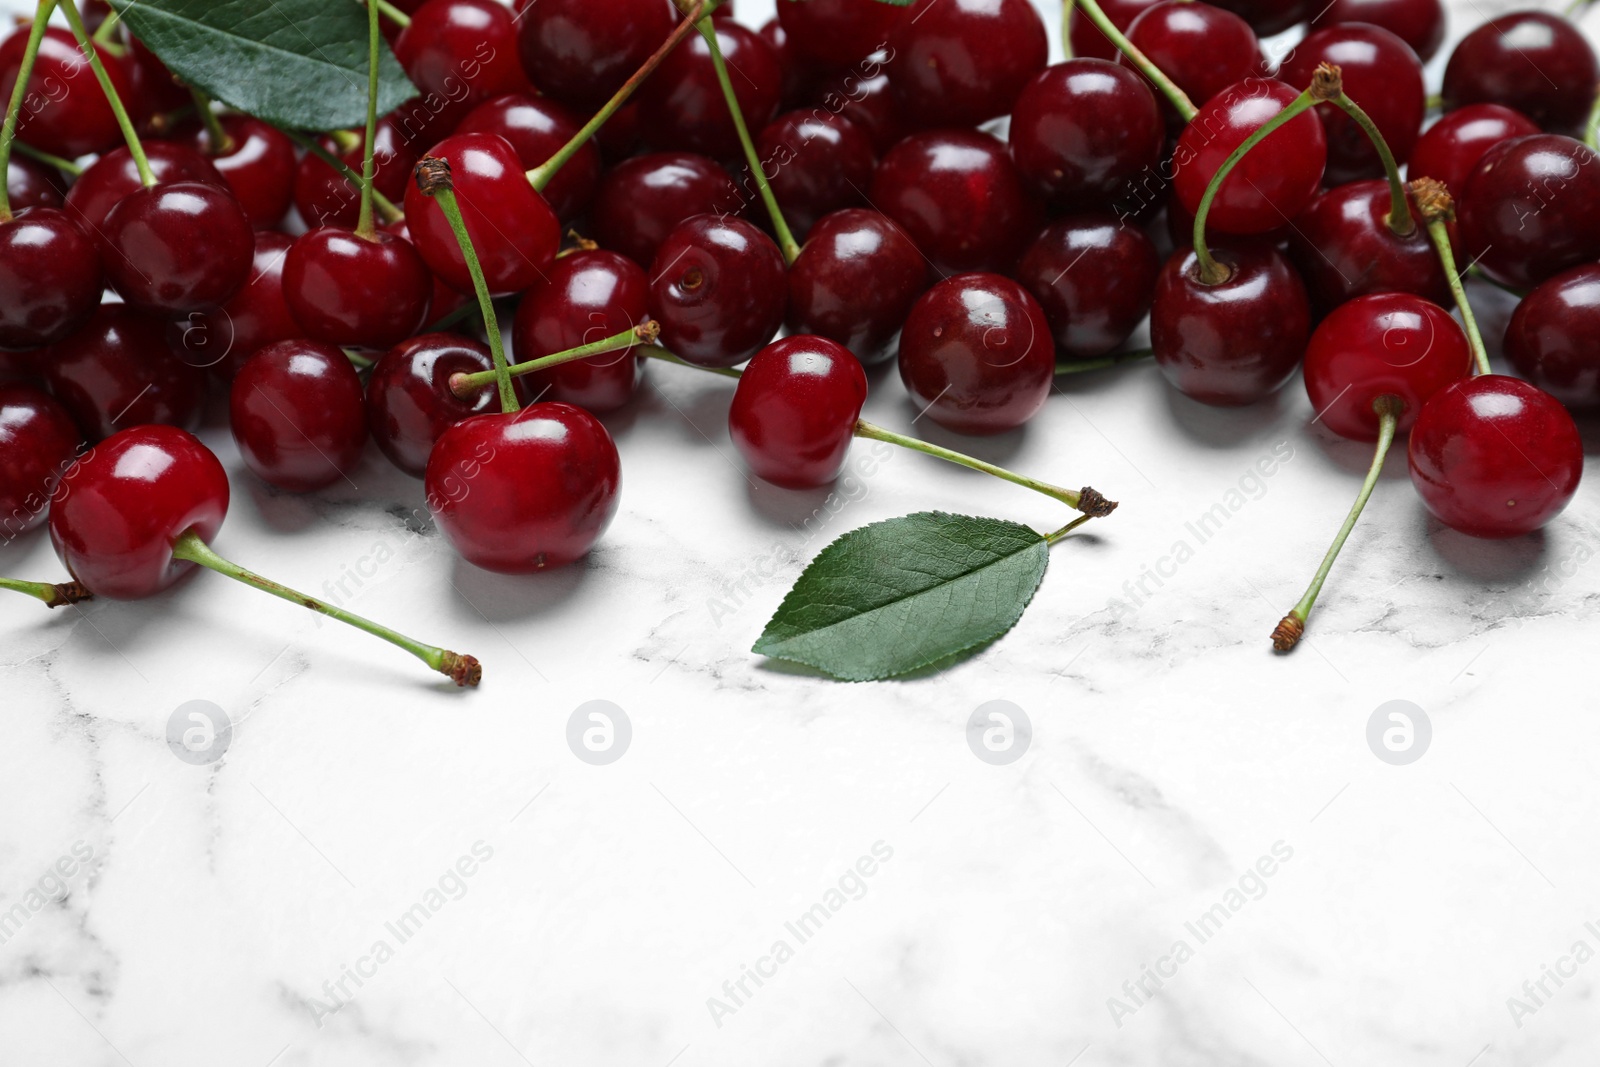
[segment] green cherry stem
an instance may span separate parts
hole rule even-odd
[[[1584,142],[1592,149],[1600,149],[1600,94],[1597,94],[1586,125]]]
[[[403,11],[396,7],[388,0],[373,0],[379,12],[384,16],[402,28],[407,28],[411,23],[411,18]]]
[[[1366,134],[1380,156],[1391,193],[1391,210],[1386,222],[1392,233],[1399,237],[1407,237],[1415,233],[1417,227],[1408,203],[1405,185],[1401,177],[1398,165],[1390,149],[1378,128],[1365,111],[1340,90],[1340,94],[1328,102],[1344,111]]]
[[[376,233],[374,209],[375,150],[380,74],[380,52],[383,42],[379,17],[378,0],[367,0],[369,35],[368,104],[361,181],[361,199],[356,236],[371,241]]]
[[[216,156],[224,155],[233,150],[234,143],[221,124],[219,115],[213,110],[211,99],[202,91],[191,85],[189,91],[194,100],[196,109],[207,131],[209,143],[208,148],[209,154]]]
[[[637,345],[650,345],[659,335],[660,327],[655,321],[647,319],[637,326],[594,342],[511,366],[507,369],[507,373],[514,377],[533,373],[585,358],[631,348]],[[470,373],[458,372],[449,376],[448,385],[453,394],[460,399],[470,400],[481,387],[497,382],[497,370]]]
[[[0,578],[0,588],[32,596],[51,608],[73,604],[92,599],[92,595],[82,584],[75,581],[61,584],[40,583],[4,578]]]
[[[27,144],[19,139],[14,139],[10,147],[17,153],[45,164],[74,177],[82,174],[86,168],[73,161],[43,152]]]
[[[715,368],[698,366],[657,345],[650,345],[641,349],[640,354],[660,361],[725,377],[736,379],[742,378],[742,373],[734,368]]]
[[[422,333],[435,333],[445,331],[463,321],[480,310],[475,303],[466,303],[425,328]]]
[[[422,193],[434,199],[447,219],[455,235],[472,279],[488,337],[502,413],[513,413],[520,410],[502,341],[497,317],[483,271],[460,210],[453,188],[449,162],[439,157],[425,156],[416,167],[415,180]]]
[[[1279,623],[1272,634],[1274,650],[1285,652],[1292,650],[1300,640],[1312,609],[1335,560],[1356,524],[1376,485],[1395,435],[1397,421],[1404,404],[1393,395],[1383,395],[1373,401],[1373,408],[1379,417],[1379,434],[1370,468],[1354,503],[1301,600]]]
[[[1072,15],[1076,7],[1076,0],[1063,0],[1060,28],[1060,34],[1064,61],[1074,58],[1070,34]]]
[[[1080,360],[1061,361],[1057,363],[1054,373],[1058,376],[1087,372],[1113,367],[1126,363],[1140,361],[1153,356],[1153,349],[1145,348],[1115,354],[1104,357]]]
[[[95,42],[103,45],[111,43],[112,37],[121,20],[121,12],[114,7],[93,34],[93,38]]]
[[[321,146],[314,138],[293,130],[280,130],[291,140],[310,154],[332,168],[350,183],[352,187],[360,188],[363,181],[362,175]],[[372,191],[375,210],[388,223],[398,222],[404,218],[403,211],[374,187]]]
[[[1125,36],[1102,10],[1096,0],[1075,0],[1076,4],[1114,46],[1163,93],[1185,123],[1193,119],[1197,112],[1196,107],[1181,88]],[[1063,17],[1063,40],[1067,40],[1066,25],[1072,7],[1070,3]]]
[[[1447,188],[1443,183],[1431,178],[1419,178],[1411,183],[1411,190],[1442,265],[1445,276],[1464,324],[1478,373],[1487,375],[1491,370],[1486,349],[1455,261],[1447,225],[1454,217],[1454,205]]]
[[[1043,537],[1047,545],[1054,545],[1076,529],[1096,516],[1086,513],[1080,515],[1057,530]]]
[[[156,181],[136,130],[99,56],[95,45],[87,31],[75,2],[69,0],[60,6],[114,114],[139,173],[142,184],[147,187],[155,185]]]
[[[197,564],[239,582],[342,622],[388,642],[416,657],[432,669],[451,678],[459,687],[478,686],[483,669],[476,658],[421,643],[386,627],[272,581],[232,563],[215,553],[193,530],[188,530],[173,543],[173,557]]]
[[[49,19],[56,5],[56,0],[39,0],[31,30],[0,132],[0,223],[13,218],[5,180],[20,118],[21,108],[26,97],[27,87]]]

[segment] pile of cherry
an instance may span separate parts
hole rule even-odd
[[[97,0],[62,24],[21,26],[0,45],[0,101],[9,101],[0,220],[0,526],[8,540],[44,523],[75,583],[3,582],[53,605],[86,596],[145,598],[200,564],[382,635],[462,684],[477,684],[476,660],[419,643],[244,571],[209,550],[228,508],[229,482],[218,459],[190,433],[208,388],[228,391],[232,432],[248,470],[280,491],[311,493],[346,478],[371,438],[396,467],[422,479],[439,528],[466,561],[497,572],[525,573],[581,559],[618,508],[619,454],[599,416],[631,402],[648,357],[738,376],[729,433],[754,474],[785,488],[822,487],[838,477],[853,435],[919,445],[859,421],[871,364],[893,358],[916,410],[964,435],[1013,431],[1044,409],[1056,375],[1134,360],[1123,346],[1148,315],[1153,358],[1172,387],[1208,405],[1260,402],[1301,371],[1320,426],[1378,446],[1371,474],[1310,590],[1273,637],[1291,648],[1395,438],[1406,436],[1415,489],[1439,521],[1475,537],[1511,537],[1539,529],[1567,505],[1582,474],[1582,443],[1566,406],[1600,405],[1600,165],[1583,137],[1600,79],[1594,52],[1571,23],[1544,12],[1508,13],[1468,33],[1448,62],[1440,118],[1429,127],[1422,64],[1444,39],[1440,0],[1102,0],[1071,11],[1072,59],[1047,67],[1046,29],[1030,0],[778,0],[778,18],[756,32],[711,0],[370,0],[419,97],[361,129],[310,138],[219,107],[184,86]],[[1455,264],[1523,296],[1504,341],[1519,378],[1490,373]],[[1318,16],[1289,55],[1269,64],[1259,40]],[[1099,493],[1046,489],[1089,516],[1111,510]],[[513,315],[509,367],[492,301]],[[1009,115],[1008,141],[987,127]]]

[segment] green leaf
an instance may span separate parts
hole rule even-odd
[[[1043,536],[1028,527],[1003,520],[925,512],[872,524],[849,532],[825,548],[801,574],[752,650],[757,653],[810,665],[842,680],[865,681],[907,673],[970,651],[1001,636],[1015,624],[1034,595],[1046,569],[1049,548]]]
[[[350,0],[111,0],[133,31],[178,77],[225,104],[279,126],[320,131],[366,125],[369,48],[368,21],[364,5]],[[386,44],[380,51],[380,115],[418,94]]]

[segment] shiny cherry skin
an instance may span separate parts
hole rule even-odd
[[[1408,434],[1427,400],[1440,390],[1472,374],[1473,358],[1465,333],[1448,312],[1435,303],[1408,293],[1386,292],[1357,297],[1333,310],[1316,328],[1307,347],[1304,364],[1304,383],[1318,422],[1344,438],[1374,442],[1379,436],[1379,418],[1372,405],[1381,396],[1397,397],[1402,403],[1395,434]]]
[[[426,95],[432,94],[445,102],[439,122],[453,129],[466,114],[482,102],[508,93],[527,92],[532,88],[520,64],[513,13],[505,6],[493,0],[427,0],[411,17],[411,22],[394,41],[394,52],[413,84]]]
[[[690,153],[659,153],[640,156],[617,165],[607,173],[598,190],[590,215],[593,237],[602,247],[623,253],[645,268],[650,266],[663,239],[680,223],[696,214],[738,214],[745,202],[728,172],[708,158]]]
[[[649,310],[661,326],[660,344],[683,359],[703,367],[730,367],[746,361],[771,340],[785,320],[787,286],[785,260],[773,240],[751,224],[740,219],[701,215],[685,220],[663,240],[650,273]]]
[[[1567,406],[1588,409],[1600,407],[1600,348],[1595,339],[1600,336],[1600,264],[1583,264],[1548,279],[1523,298],[1512,315],[1504,337],[1504,352],[1517,372]]]
[[[1539,133],[1538,126],[1530,119],[1511,109],[1497,104],[1471,104],[1446,113],[1420,136],[1408,162],[1407,173],[1408,178],[1430,177],[1444,183],[1454,199],[1459,200],[1468,176],[1485,153],[1501,141]]]
[[[740,153],[740,142],[712,64],[708,41],[694,33],[673,51],[656,71],[640,101],[642,130],[649,145],[659,149],[693,151],[716,157],[734,157]],[[776,114],[782,89],[782,69],[769,44],[755,32],[736,23],[718,23],[716,33],[744,119],[751,130],[761,130]]]
[[[877,363],[891,355],[890,345],[915,303],[931,282],[929,265],[907,233],[882,213],[868,209],[845,209],[823,217],[814,227],[788,275],[788,328],[791,333],[816,335],[842,344],[864,364]]]
[[[577,133],[584,123],[580,118],[553,100],[525,92],[503,95],[484,102],[467,114],[455,132],[496,134],[505,138],[512,146],[525,169],[532,169],[545,163]],[[573,222],[587,209],[594,196],[603,169],[599,148],[592,141],[584,144],[555,175],[543,191],[544,197],[563,223]]]
[[[103,304],[84,326],[41,356],[39,365],[52,393],[65,405],[90,442],[102,440],[121,429],[147,423],[188,426],[197,418],[204,389],[204,373],[182,360],[168,340],[166,321],[123,304]]]
[[[465,561],[496,573],[525,574],[572,563],[586,555],[611,522],[618,504],[620,461],[613,439],[596,417],[582,409],[562,403],[538,403],[515,414],[478,414],[456,423],[443,432],[430,457],[424,479],[428,504],[441,530]]]
[[[641,323],[648,317],[649,281],[643,269],[626,257],[608,250],[580,250],[558,260],[546,281],[528,292],[519,306],[512,327],[514,348],[519,362],[540,358],[616,335]],[[528,392],[543,399],[567,403],[601,414],[618,409],[631,399],[642,377],[642,358],[630,350],[619,350],[523,376]]]
[[[197,565],[173,558],[173,543],[190,530],[207,543],[215,537],[226,515],[230,497],[227,475],[217,457],[189,432],[167,425],[138,425],[122,431],[86,452],[66,473],[60,498],[50,507],[49,530],[56,553],[71,574],[100,599],[138,600],[164,591]]]
[[[1600,258],[1600,156],[1581,142],[1560,135],[1542,134],[1502,142],[1487,151],[1469,176],[1457,207],[1463,245],[1468,258],[1493,279],[1516,288],[1529,288],[1571,266]]]
[[[758,32],[772,50],[782,72],[780,102],[780,108],[794,108],[804,103],[813,79],[813,72],[809,65],[801,61],[789,44],[788,36],[778,18],[774,17],[762,25]]]
[[[428,306],[427,321],[436,321],[470,304],[476,307],[476,296],[453,288],[429,272],[432,279],[432,296]],[[391,223],[384,224],[384,229],[414,246],[406,220],[402,218]]]
[[[1447,16],[1442,0],[1335,0],[1327,8],[1313,15],[1313,28],[1336,24],[1363,23],[1378,26],[1396,35],[1408,44],[1424,63],[1433,57],[1444,40]]]
[[[6,180],[7,195],[14,213],[30,207],[63,208],[67,185],[60,173],[50,166],[14,153],[10,160]]]
[[[1070,15],[1068,32],[1073,57],[1094,58],[1116,61],[1120,55],[1119,51],[1090,19],[1086,17],[1081,9],[1075,6]],[[1112,23],[1125,35],[1136,17],[1163,0],[1107,0],[1099,6]]]
[[[560,245],[561,223],[547,201],[531,186],[512,144],[496,134],[456,134],[435,145],[428,154],[447,160],[463,218],[491,292],[498,296],[524,291],[546,275]],[[438,205],[412,182],[405,194],[405,215],[412,238],[430,270],[453,288],[470,293],[474,288],[456,236]]]
[[[138,190],[122,200],[107,217],[102,233],[106,278],[126,302],[146,310],[176,315],[220,307],[248,281],[254,246],[253,230],[242,208],[229,192],[200,182],[174,182]]]
[[[326,344],[385,350],[421,329],[428,317],[434,278],[410,241],[382,229],[366,239],[353,231],[337,227],[322,227],[300,236],[288,252],[283,269],[283,293],[294,319],[300,324],[304,336]]]
[[[863,204],[877,162],[869,135],[849,120],[822,110],[790,112],[777,118],[760,133],[756,146],[775,196],[796,239],[802,241],[819,218],[834,211]]]
[[[61,25],[49,28],[42,39],[19,118],[17,136],[26,143],[52,155],[70,159],[107,150],[123,142],[120,128],[94,73],[77,44],[72,32]],[[30,33],[25,27],[16,30],[0,44],[0,100],[11,100]],[[130,100],[133,90],[122,60],[103,45],[96,44],[96,52],[120,98]]]
[[[1149,311],[1161,262],[1153,242],[1141,229],[1121,223],[1113,214],[1094,213],[1065,217],[1047,226],[1025,253],[1017,269],[1016,278],[1038,302],[1050,324],[1059,359],[1090,359],[1108,354],[1122,345]]]
[[[231,431],[246,466],[265,483],[289,492],[311,492],[345,479],[360,461],[368,434],[362,384],[348,357],[334,345],[298,339],[266,345],[247,361],[233,381],[229,401]]]
[[[672,5],[652,0],[615,0],[599,5],[590,0],[542,0],[528,5],[518,18],[519,55],[525,72],[541,92],[586,114],[602,106],[669,36],[676,22]]]
[[[125,146],[106,153],[93,163],[74,181],[65,198],[65,209],[84,230],[99,242],[106,218],[118,203],[143,187],[136,163]],[[143,146],[156,183],[196,181],[227,189],[227,183],[217,169],[201,152],[190,146],[168,141],[147,140]]]
[[[1165,127],[1156,99],[1141,74],[1103,59],[1074,59],[1047,68],[1028,83],[1016,100],[1010,127],[1010,152],[1019,172],[1053,204],[1081,207],[1106,204],[1125,189],[1130,179],[1158,166],[1164,155]]]
[[[0,384],[0,537],[8,541],[42,524],[59,481],[81,446],[81,434],[64,406],[46,393],[24,384]]]
[[[50,344],[67,337],[90,316],[99,304],[103,287],[100,257],[92,240],[64,211],[51,208],[26,208],[0,224],[0,349],[28,349]]]
[[[1315,307],[1324,312],[1360,295],[1386,291],[1410,292],[1444,306],[1451,301],[1447,278],[1415,205],[1411,204],[1413,231],[1398,237],[1388,224],[1392,203],[1388,181],[1374,178],[1340,185],[1322,192],[1294,221],[1289,240],[1290,256],[1302,276]]]
[[[1196,0],[1162,0],[1141,12],[1125,30],[1129,39],[1192,100],[1207,101],[1224,89],[1257,73],[1261,65],[1261,47],[1255,32],[1244,19],[1230,11]],[[1171,105],[1162,101],[1162,109],[1174,129],[1183,125]],[[1118,54],[1118,63],[1128,63]]]
[[[1025,85],[1046,66],[1048,51],[1046,29],[1038,11],[1029,0],[916,0],[890,37],[893,54],[891,85],[900,114],[913,128],[974,126],[1009,112]]]
[[[294,143],[279,130],[253,117],[237,114],[220,115],[220,123],[228,139],[226,148],[214,145],[209,131],[201,124],[190,134],[189,143],[198,150],[205,152],[257,229],[271,229],[281,221],[291,207],[299,163]]]
[[[968,273],[949,278],[932,287],[917,301],[901,333],[898,356],[899,373],[913,403],[939,425],[963,434],[984,435],[1003,433],[1023,425],[1041,410],[1054,382],[1055,358],[1049,323],[1039,305],[1018,282],[990,273]]]
[[[1001,142],[977,130],[945,130],[911,135],[890,151],[878,165],[868,201],[902,227],[943,276],[972,271],[1009,271],[1040,224],[1041,209]]]
[[[1309,85],[1318,64],[1325,61],[1341,68],[1345,93],[1368,114],[1398,162],[1406,162],[1418,139],[1425,110],[1426,93],[1421,62],[1407,43],[1385,29],[1361,24],[1341,24],[1316,30],[1299,43],[1280,69],[1278,77],[1294,86]],[[1326,102],[1315,109],[1325,129],[1327,144],[1326,182],[1330,185],[1384,175],[1381,159],[1364,131],[1345,112]]]
[[[1527,10],[1500,15],[1473,30],[1456,45],[1445,71],[1442,93],[1446,111],[1476,102],[1498,103],[1521,112],[1547,131],[1576,134],[1585,126],[1600,77],[1600,65],[1589,42],[1573,23],[1558,15]]]
[[[810,103],[849,120],[869,135],[875,152],[881,156],[902,139],[907,132],[894,99],[886,71],[890,65],[886,53],[876,53],[873,59],[866,60],[847,73],[822,79],[810,95]]]
[[[1310,0],[1221,0],[1218,5],[1242,17],[1262,38],[1275,35],[1305,20],[1312,11]]]
[[[315,156],[308,153],[301,158],[295,179],[293,199],[298,213],[309,229],[330,224],[353,228],[358,224],[361,195],[358,187]],[[375,174],[374,188],[392,202],[400,202],[412,185],[412,172],[428,142],[409,136],[392,117],[386,116],[379,120],[374,151]],[[343,147],[330,135],[319,139],[320,146],[360,175],[364,162],[365,131],[361,130],[348,135],[348,147]]]
[[[809,0],[804,3],[780,3],[777,7],[778,20],[795,55],[808,65],[834,68],[845,68],[885,46],[894,30],[905,18],[905,9],[873,0]]]
[[[769,344],[751,360],[739,381],[729,411],[729,435],[751,471],[765,481],[789,489],[817,488],[831,484],[842,470],[868,390],[866,375],[859,361],[847,350],[829,339],[810,335],[794,335]]]
[[[249,279],[227,303],[214,311],[194,312],[170,323],[167,332],[169,344],[190,366],[206,368],[226,383],[231,381],[246,360],[267,344],[300,336],[303,330],[293,316],[283,292],[284,261],[295,240],[277,231],[257,231]]]
[[[1328,154],[1323,125],[1314,114],[1302,113],[1269,135],[1235,166],[1219,188],[1207,218],[1208,231],[1230,234],[1256,234],[1275,229],[1299,214],[1319,191]],[[1300,91],[1280,81],[1255,78],[1229,87],[1205,103],[1180,136],[1174,154],[1174,184],[1177,197],[1191,217],[1196,213],[1207,186],[1233,150],[1298,96]]]
[[[1555,398],[1521,379],[1491,374],[1464,379],[1439,392],[1425,405],[1411,433],[1407,455],[1413,483],[1428,510],[1444,524],[1471,537],[1512,538],[1540,529],[1564,509],[1577,489],[1583,470],[1582,440],[1570,414]]]
[[[469,400],[458,399],[448,385],[452,373],[476,373],[493,368],[491,351],[482,343],[452,333],[425,334],[403,341],[380,358],[369,376],[366,393],[367,426],[373,440],[398,469],[422,479],[434,445],[447,428],[470,416],[499,410],[495,387],[485,385]]]
[[[1242,241],[1230,247],[1210,246],[1215,259],[1232,269],[1228,280],[1211,286],[1200,281],[1193,249],[1181,249],[1169,257],[1158,278],[1150,316],[1151,343],[1159,368],[1173,386],[1192,399],[1214,406],[1240,406],[1257,402],[1281,388],[1292,376],[1301,359],[1311,327],[1310,307],[1303,283],[1287,259],[1272,246]]]

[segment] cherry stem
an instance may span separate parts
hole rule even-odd
[[[1520,300],[1527,296],[1528,292],[1511,286],[1492,278],[1476,263],[1469,265],[1466,273],[1470,276],[1486,283]]]
[[[1077,517],[1056,531],[1044,536],[1045,541],[1047,545],[1054,545],[1074,530],[1096,516],[1088,514],[1082,514]]]
[[[556,174],[628,100],[633,93],[689,34],[695,31],[697,21],[708,8],[707,0],[697,0],[693,8],[657,50],[618,90],[563,147],[544,163],[526,172],[528,179],[535,189],[542,193]]]
[[[1303,597],[1278,625],[1272,636],[1274,648],[1281,653],[1294,648],[1303,634],[1307,620],[1336,558],[1356,524],[1376,485],[1395,434],[1398,417],[1403,407],[1402,400],[1392,395],[1382,395],[1373,402],[1373,409],[1379,417],[1379,433],[1371,466],[1353,505]]]
[[[497,317],[483,271],[451,184],[451,172],[449,162],[439,157],[425,156],[417,166],[415,174],[419,189],[438,204],[454,233],[471,277],[485,325],[491,351],[502,413],[513,413],[520,410],[503,345]]]
[[[1070,34],[1071,18],[1076,6],[1076,0],[1063,0],[1060,30],[1061,41],[1064,61],[1074,58]]]
[[[1076,4],[1112,44],[1163,93],[1186,124],[1197,115],[1197,108],[1185,93],[1116,27],[1095,0],[1075,0]],[[1073,6],[1069,3],[1064,19],[1063,40],[1067,41],[1066,21]]]
[[[51,608],[73,604],[92,599],[93,595],[80,583],[75,581],[61,584],[40,583],[4,578],[0,578],[0,589],[5,589],[32,596]]]
[[[376,365],[377,359],[351,349],[342,349],[347,359],[358,372],[369,370]]]
[[[121,20],[121,12],[113,7],[92,36],[95,42],[101,44],[109,44],[114,33]]]
[[[6,182],[11,154],[20,118],[21,108],[26,96],[28,82],[51,15],[58,0],[39,0],[34,19],[0,133],[0,222],[8,221],[13,217]]]
[[[356,236],[371,241],[376,233],[374,212],[375,145],[378,116],[380,53],[382,38],[377,0],[368,0],[369,49],[368,105],[361,182],[361,201]]]
[[[729,76],[718,38],[714,19],[708,14],[697,23],[698,29],[708,45],[712,65],[757,189],[773,225],[774,232],[787,264],[792,266],[799,256],[800,248],[789,227],[773,192],[756,148],[752,140],[738,100]]]
[[[1099,358],[1058,362],[1054,373],[1058,376],[1100,370],[1131,362],[1139,361],[1154,356],[1152,347],[1114,354]]]
[[[205,126],[209,137],[209,153],[213,156],[225,155],[234,149],[233,139],[224,129],[217,113],[213,110],[210,98],[202,90],[190,85],[189,90],[194,100],[196,110]]]
[[[402,28],[410,27],[411,17],[387,0],[371,0],[379,12]]]
[[[218,555],[191,529],[178,537],[173,545],[173,557],[194,563],[252,587],[350,625],[359,630],[380,638],[413,655],[434,670],[448,676],[460,687],[478,686],[483,669],[476,658],[420,643],[384,626],[296,591],[238,566]]]
[[[1597,94],[1586,125],[1584,142],[1592,149],[1600,149],[1600,94]]]
[[[1362,109],[1342,91],[1329,102],[1341,109],[1364,131],[1379,155],[1390,187],[1391,197],[1391,211],[1386,222],[1392,233],[1399,237],[1407,237],[1415,233],[1417,228],[1408,204],[1405,186],[1401,178],[1398,165],[1379,129],[1366,112]]]
[[[637,326],[601,340],[508,367],[507,373],[512,376],[526,375],[574,361],[652,343],[659,335],[660,325],[652,320],[647,319]],[[469,400],[483,387],[497,381],[497,371],[491,370],[471,373],[458,372],[451,375],[448,381],[450,390],[458,399]]]
[[[735,379],[742,377],[742,373],[734,368],[723,368],[703,367],[692,363],[658,345],[651,345],[641,349],[640,354],[661,361],[701,371]]]
[[[342,160],[325,149],[313,138],[293,130],[280,130],[291,140],[341,175],[354,188],[359,188],[363,181],[363,177]],[[403,211],[374,187],[372,191],[374,206],[385,221],[391,223],[405,219]]]
[[[139,173],[142,184],[147,187],[155,185],[156,181],[136,130],[115,87],[112,83],[73,0],[68,0],[60,6],[114,114]]]
[[[1447,281],[1466,330],[1478,373],[1489,374],[1491,370],[1486,349],[1457,267],[1446,224],[1455,217],[1452,197],[1442,182],[1424,177],[1412,181],[1411,189],[1438,255]]]
[[[52,167],[74,177],[82,174],[85,168],[73,161],[41,151],[27,144],[19,139],[14,139],[10,147],[17,153]]]
[[[475,303],[466,303],[425,328],[422,333],[437,333],[448,329],[466,319],[479,310]]]

